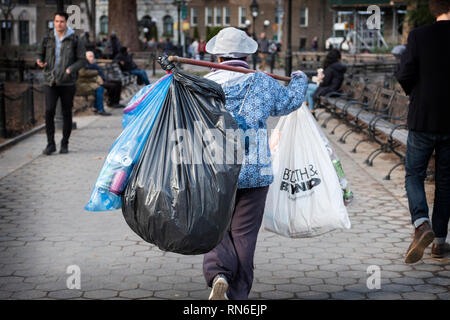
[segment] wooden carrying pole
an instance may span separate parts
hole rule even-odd
[[[206,67],[220,69],[237,72],[244,73],[256,73],[256,70],[248,69],[240,67],[234,67],[222,64],[208,62],[174,56],[169,56],[168,59],[171,62],[175,62],[184,64],[188,64]],[[289,77],[266,73],[269,76],[275,79],[288,82],[292,79]]]

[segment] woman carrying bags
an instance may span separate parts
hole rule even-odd
[[[262,222],[268,188],[273,181],[273,177],[266,122],[270,116],[281,116],[286,115],[300,108],[305,98],[307,86],[307,77],[303,72],[297,71],[292,74],[293,78],[288,87],[284,87],[272,78],[261,72],[246,74],[214,69],[205,77],[220,84],[226,95],[226,108],[237,122],[243,134],[242,140],[245,147],[244,158],[239,178],[238,187],[235,203],[235,208],[229,231],[219,245],[204,256],[203,270],[206,282],[212,289],[209,300],[244,300],[248,298],[253,282],[253,262],[258,233]],[[257,51],[259,45],[244,32],[233,27],[229,27],[222,30],[206,44],[206,51],[218,57],[219,63],[231,66],[248,68],[247,57]]]

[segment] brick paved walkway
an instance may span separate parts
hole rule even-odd
[[[202,256],[185,256],[163,252],[144,242],[129,229],[120,211],[109,213],[89,213],[82,210],[89,198],[91,190],[111,144],[120,132],[120,110],[115,110],[115,115],[109,118],[89,117],[81,120],[80,130],[73,132],[70,155],[45,157],[38,155],[45,140],[43,134],[37,135],[5,152],[0,157],[9,169],[0,176],[0,299],[206,299],[209,293],[202,276]],[[350,146],[333,143],[357,197],[349,208],[352,230],[335,232],[313,239],[287,239],[265,231],[260,232],[255,261],[255,281],[251,295],[251,299],[450,299],[450,264],[448,259],[437,261],[430,258],[428,249],[422,261],[414,265],[404,265],[403,256],[409,244],[412,229],[407,208],[399,195],[403,192],[399,182],[384,183],[381,179],[383,175],[362,165],[358,154],[350,157]],[[375,264],[381,268],[381,290],[371,290],[366,287],[367,267]],[[69,290],[65,282],[70,275],[65,272],[69,265],[78,265],[81,269],[81,290]],[[382,159],[375,164],[386,172],[390,162]],[[11,163],[15,157],[21,158],[23,162]]]

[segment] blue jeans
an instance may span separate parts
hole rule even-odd
[[[306,94],[306,100],[308,104],[308,108],[311,110],[314,110],[315,106],[314,105],[313,96],[318,87],[318,85],[314,83],[309,83],[308,86]]]
[[[142,70],[136,69],[131,71],[131,74],[135,75],[141,78],[145,85],[149,85],[150,83],[147,74],[145,70]]]
[[[105,87],[101,86],[99,88],[95,90],[95,107],[98,111],[99,112],[104,112],[103,96],[104,92],[104,88]]]
[[[436,238],[436,243],[444,243],[447,236],[450,213],[450,134],[435,134],[416,132],[410,131],[408,136],[406,158],[405,164],[406,170],[406,177],[405,182],[412,221],[415,227],[420,226],[425,221],[429,222],[429,211],[424,186],[424,182],[429,160],[435,150],[435,196],[432,220],[432,225]]]

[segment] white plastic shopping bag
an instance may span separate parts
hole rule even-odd
[[[343,192],[333,164],[314,118],[307,107],[303,106],[299,110],[281,118],[271,137],[270,145],[272,150],[274,177],[274,182],[270,187],[266,203],[264,218],[264,225],[265,229],[286,237],[295,238],[313,237],[337,229],[349,229],[351,225],[343,199]]]

